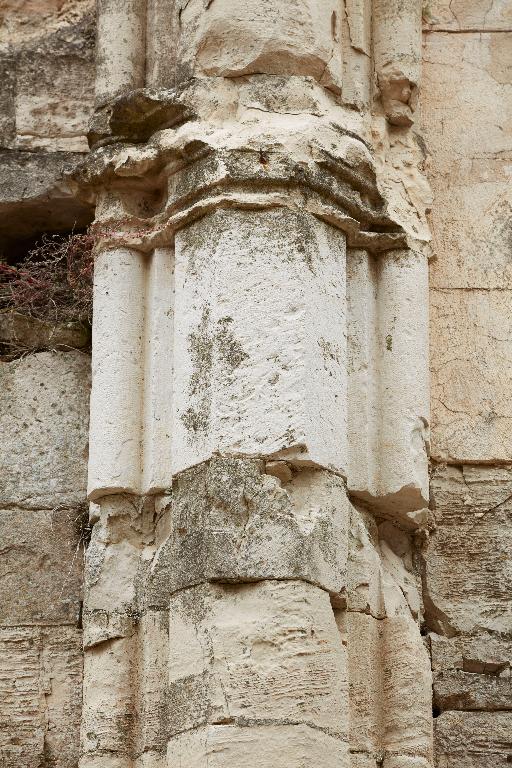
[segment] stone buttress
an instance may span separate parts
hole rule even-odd
[[[415,568],[415,543],[428,501],[427,259],[424,237],[389,202],[375,153],[376,124],[382,137],[397,131],[408,141],[419,83],[419,2],[312,0],[99,0],[97,107],[90,134],[91,154],[79,173],[84,193],[96,201],[96,247],[89,479],[93,533],[88,553],[84,614],[85,670],[81,768],[270,768],[281,763],[292,768],[428,768],[431,764],[431,671],[419,626],[422,613]]]

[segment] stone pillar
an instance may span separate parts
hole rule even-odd
[[[425,257],[402,224],[391,216],[380,187],[371,142],[368,78],[356,99],[343,100],[346,14],[338,2],[216,2],[150,0],[132,8],[147,11],[146,89],[135,88],[101,107],[101,128],[91,132],[92,153],[82,172],[82,183],[97,196],[97,248],[89,489],[95,525],[90,551],[84,618],[87,642],[82,767],[185,768],[269,768],[281,759],[293,768],[316,764],[332,768],[375,767],[386,755],[386,768],[425,768],[430,759],[424,675],[416,695],[406,671],[412,648],[425,659],[418,624],[420,605],[413,578],[410,534],[427,499],[425,454],[427,442]],[[366,665],[391,681],[370,708],[376,731],[361,747],[354,735],[354,669]],[[386,720],[386,700],[401,711],[401,683],[411,715]],[[370,17],[365,5],[358,34],[368,46]],[[113,686],[95,693],[94,678],[112,676]],[[350,55],[352,85],[366,73]],[[397,642],[377,624],[394,620]],[[414,742],[411,719],[427,725]]]

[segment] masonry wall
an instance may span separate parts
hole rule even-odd
[[[0,468],[0,765],[4,768],[70,768],[78,765],[82,690],[82,588],[84,551],[89,534],[86,492],[90,374],[90,354],[85,350],[88,335],[63,326],[53,327],[1,311],[0,316]],[[87,150],[86,129],[92,105],[94,66],[94,10],[92,2],[0,2],[0,261],[15,266],[42,235],[66,232],[86,226],[92,218],[93,208],[78,200],[66,177]],[[0,285],[2,300],[6,295],[5,285]]]
[[[434,254],[430,270],[432,443],[431,503],[434,529],[424,556],[424,594],[434,676],[435,740],[438,764],[444,768],[504,766],[512,757],[511,645],[512,449],[511,439],[512,319],[511,272],[512,242],[512,5],[505,3],[435,1],[425,5],[422,107],[422,129],[426,152],[425,167],[434,198],[430,215]]]
[[[440,0],[425,3],[420,145],[424,154],[423,169],[432,189],[430,286],[431,386],[431,510],[423,532],[417,535],[424,616],[422,631],[431,655],[437,768],[505,768],[512,758],[512,707],[510,665],[512,652],[511,569],[512,447],[511,435],[512,321],[511,282],[512,230],[512,12],[504,2]],[[84,550],[90,533],[86,497],[90,358],[84,349],[33,346],[18,356],[7,354],[0,364],[1,473],[0,486],[0,762],[1,768],[77,768],[82,694],[82,634],[81,611]],[[69,174],[87,151],[86,126],[93,104],[95,18],[90,1],[1,2],[0,61],[6,73],[0,98],[2,105],[0,163],[0,231],[4,259],[13,262],[42,232],[63,232],[87,225],[93,217],[92,205],[79,196]],[[1,341],[9,346],[13,329],[0,314]],[[397,173],[415,194],[417,179],[401,167]],[[352,621],[366,621],[357,611]]]

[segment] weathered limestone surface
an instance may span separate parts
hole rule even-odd
[[[87,437],[90,359],[79,351],[44,351],[2,364],[0,518],[0,764],[1,768],[272,768],[280,761],[294,768],[495,768],[512,760],[510,501],[512,494],[510,423],[510,217],[512,16],[506,3],[483,0],[239,0],[0,0],[0,244],[10,260],[40,233],[87,226],[96,204],[95,292],[89,445]],[[1,340],[37,333],[41,350],[57,345],[53,329],[4,314]],[[430,257],[430,379],[428,363],[428,261]]]
[[[425,85],[423,111],[423,134],[427,152],[426,165],[434,196],[431,218],[434,256],[431,269],[431,358],[433,411],[432,454],[435,459],[452,462],[511,462],[510,424],[511,420],[509,385],[512,364],[510,298],[510,225],[512,205],[510,186],[511,132],[512,32],[475,33],[454,35],[432,32],[425,35],[423,67]],[[492,4],[490,15],[484,14],[486,3],[452,3],[450,7],[463,28],[482,23],[483,15],[493,28],[497,25],[489,20],[500,9],[501,27],[506,27],[507,4]]]
[[[425,555],[425,599],[432,626],[449,637],[458,634],[469,634],[483,632],[510,633],[512,610],[509,597],[512,584],[512,570],[509,556],[512,532],[510,515],[512,488],[512,474],[509,468],[464,466],[439,468],[433,476],[432,487],[435,504],[435,528]]]
[[[437,764],[442,768],[458,768],[462,765],[472,768],[506,768],[510,763],[512,723],[512,713],[508,712],[491,713],[483,712],[454,712],[443,713],[436,721],[436,740]]]
[[[389,768],[430,768],[433,758],[430,664],[419,626],[423,616],[415,534],[427,522],[429,429],[426,200],[417,146],[408,129],[414,122],[420,76],[420,3],[414,0],[391,9],[384,3],[319,3],[300,0],[174,3],[103,0],[99,4],[95,115],[90,135],[91,155],[75,175],[87,195],[96,199],[97,244],[88,492],[93,530],[87,558],[84,604],[84,694],[80,768],[274,765],[281,751],[290,767],[380,765]],[[368,718],[369,738],[360,742],[358,723]],[[376,674],[357,682],[360,667]]]
[[[0,372],[2,379],[2,410],[0,415],[3,438],[0,450],[3,470],[0,485],[0,501],[3,506],[16,506],[26,509],[51,509],[61,505],[71,507],[83,503],[86,477],[84,471],[87,459],[88,399],[90,357],[78,352],[44,352],[1,365]]]
[[[512,475],[509,467],[479,467],[466,465],[461,467],[449,466],[435,471],[432,484],[436,528],[432,534],[425,554],[423,587],[427,625],[435,631],[429,637],[433,675],[433,705],[441,715],[436,721],[436,746],[439,766],[456,764],[463,758],[459,753],[466,748],[468,764],[499,764],[508,756],[490,758],[496,747],[485,741],[484,733],[493,734],[502,726],[503,711],[512,711],[512,618],[510,600],[512,577],[510,554],[512,539],[511,519]],[[466,740],[459,737],[460,728],[472,729],[470,712],[474,712],[475,722],[482,724],[481,741]],[[453,711],[461,711],[458,720]]]
[[[511,661],[512,617],[510,612],[511,566],[510,497],[511,493],[510,382],[512,351],[510,344],[510,231],[512,200],[510,195],[512,48],[512,13],[509,3],[466,2],[435,0],[424,5],[423,87],[421,92],[422,130],[425,143],[425,168],[434,192],[430,218],[433,241],[430,275],[432,410],[432,456],[441,466],[434,465],[431,489],[434,527],[424,554],[423,594],[432,662],[437,766],[500,766],[510,762]]]
[[[24,237],[28,238],[43,232],[69,230],[87,225],[92,217],[92,208],[87,202],[78,199],[75,187],[66,180],[66,174],[73,170],[87,149],[87,125],[93,104],[94,44],[95,31],[93,0],[47,0],[33,1],[1,0],[0,5],[0,219],[0,247],[8,259],[10,243]]]
[[[75,768],[78,758],[78,735],[81,707],[82,651],[80,630],[72,626],[25,626],[15,627],[0,627],[0,765],[12,768],[38,768],[51,765],[57,768]]]
[[[0,410],[2,423],[0,544],[0,765],[16,768],[39,768],[43,765],[58,768],[73,768],[77,765],[82,691],[82,633],[80,629],[84,548],[84,528],[89,378],[90,361],[87,355],[76,352],[44,352],[1,364]]]

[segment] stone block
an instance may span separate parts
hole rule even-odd
[[[433,633],[429,636],[434,680],[434,704],[440,711],[451,710],[512,710],[512,683],[511,674],[512,652],[512,639],[498,635],[482,633],[465,637],[446,638]]]
[[[50,509],[60,506],[77,506],[85,501],[86,466],[88,451],[88,420],[90,373],[90,357],[78,352],[44,352],[2,365],[0,372],[1,380],[1,398],[0,421],[3,438],[0,454],[0,463],[3,468],[0,490],[0,503],[3,507],[13,505],[33,509]]]
[[[423,20],[425,29],[431,30],[448,31],[484,32],[493,30],[504,31],[510,28],[512,21],[512,10],[508,3],[492,3],[490,6],[488,0],[429,0],[428,4],[424,6]]]
[[[499,463],[512,460],[512,407],[509,389],[510,377],[512,373],[512,335],[511,290],[476,288],[471,290],[433,290],[431,296],[431,314],[432,322],[431,345],[432,355],[433,457],[439,461]]]
[[[77,322],[55,323],[45,321],[13,311],[0,312],[0,343],[6,345],[8,355],[18,356],[23,352],[29,352],[46,349],[57,349],[68,350],[72,348],[81,349],[90,345],[90,329],[85,325]]]
[[[261,211],[221,210],[176,233],[175,285],[173,467],[174,474],[209,458],[214,452],[281,458],[346,472],[345,236],[341,232],[309,215],[285,209]]]
[[[308,768],[312,765],[320,765],[324,768],[344,768],[349,765],[348,749],[346,743],[319,730],[303,725],[287,725],[238,727],[227,725],[213,725],[191,733],[185,733],[171,739],[168,749],[168,759],[170,764],[178,764],[183,768],[252,768],[256,765],[260,768],[274,768],[282,760],[290,768]]]
[[[9,253],[9,243],[20,239],[33,237],[42,232],[68,231],[81,228],[89,224],[93,217],[93,206],[85,201],[78,199],[72,186],[63,177],[73,171],[83,158],[82,154],[71,152],[13,152],[0,149],[0,242]]]
[[[132,674],[133,664],[135,660],[135,642],[133,637],[128,637],[109,640],[86,650],[83,658],[84,668],[81,751],[84,755],[83,762],[84,766],[95,765],[98,755],[104,755],[108,758],[118,760],[120,765],[129,765],[133,747],[135,704],[134,678]]]
[[[17,150],[80,152],[87,151],[87,123],[93,104],[94,60],[94,11],[91,0],[75,0],[62,9],[62,3],[49,4],[44,2],[13,4],[6,11],[8,18],[4,33],[9,41],[9,51],[12,63],[10,70],[14,129],[9,146]],[[5,1],[0,8],[1,14]]]
[[[0,510],[0,539],[2,556],[0,562],[0,625],[77,624],[82,596],[82,578],[85,540],[83,534],[84,508],[64,509],[58,507],[54,510]]]
[[[448,466],[437,470],[432,477],[432,491],[435,508],[435,528],[424,555],[424,596],[426,614],[430,627],[440,634],[450,636],[480,632],[509,633],[512,621],[510,552],[512,537],[510,510],[512,506],[512,471],[506,467],[465,466],[461,468]]]
[[[304,582],[284,581],[270,581],[249,585],[206,585],[182,591],[171,597],[169,619],[169,705],[168,722],[172,735],[205,725],[226,724],[307,725],[346,739],[348,727],[348,700],[346,660],[327,593]]]
[[[512,712],[461,712],[452,711],[442,713],[435,721],[436,765],[447,768],[508,768],[512,751]]]
[[[418,618],[421,610],[421,603],[418,586],[418,576],[415,572],[411,554],[411,546],[406,533],[400,530],[387,521],[378,527],[370,514],[361,509],[352,506],[351,511],[348,549],[347,590],[347,610],[365,613],[379,619],[401,615]]]
[[[360,249],[349,249],[347,255],[348,365],[348,427],[349,461],[347,483],[352,494],[388,517],[393,517],[408,527],[416,527],[412,511],[424,508],[428,502],[429,387],[427,365],[428,343],[428,283],[426,258],[411,251],[392,251],[377,258]]]
[[[509,254],[510,221],[512,206],[510,188],[509,135],[504,128],[512,118],[512,101],[510,97],[512,36],[506,4],[456,0],[449,4],[441,1],[428,4],[427,10],[450,28],[473,30],[460,35],[427,34],[425,38],[422,99],[423,131],[426,153],[426,169],[433,191],[433,204],[430,216],[435,259],[431,263],[432,456],[444,462],[510,461],[512,456],[510,399],[508,389],[512,356],[510,341],[510,291],[512,287],[512,270]],[[503,30],[495,34],[479,32],[487,26]],[[456,120],[446,120],[447,114],[459,116]]]
[[[200,0],[192,0],[179,13],[180,36],[178,51],[178,80],[188,78],[192,75],[234,77],[251,74],[300,75],[312,77],[329,89],[340,93],[342,70],[340,37],[341,21],[339,5],[333,0],[280,0],[260,3],[255,0],[239,0],[234,13],[231,0],[218,0],[206,8]]]
[[[349,515],[349,504],[342,479],[324,470],[303,470],[291,473],[288,482],[282,483],[274,476],[264,473],[264,461],[216,457],[210,461],[183,473],[174,480],[172,491],[171,532],[152,565],[147,601],[149,605],[165,606],[171,593],[180,589],[207,581],[246,582],[268,579],[302,579],[326,589],[335,596],[345,591],[347,576],[347,535]]]
[[[0,629],[0,765],[12,768],[39,768],[43,765],[50,765],[56,768],[75,768],[78,762],[79,729],[82,694],[81,686],[82,672],[81,631],[73,627],[60,627],[42,628],[25,626]]]
[[[382,621],[380,629],[382,640],[381,650],[382,668],[382,720],[383,724],[382,743],[389,760],[389,768],[426,768],[431,764],[433,745],[431,700],[432,696],[432,679],[429,656],[417,625],[410,616],[393,616]]]

